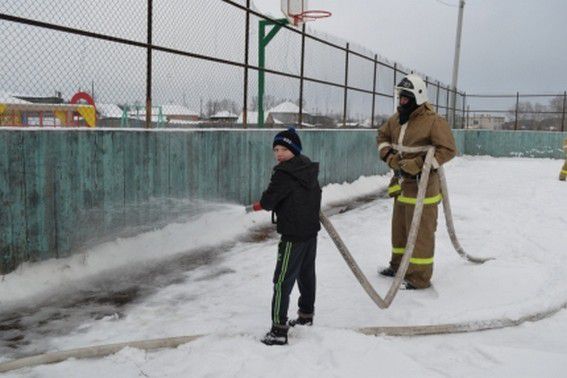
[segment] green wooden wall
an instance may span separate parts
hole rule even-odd
[[[466,135],[464,152],[468,155],[487,155],[497,157],[510,157],[514,156],[519,157],[564,158],[564,153],[562,148],[564,139],[567,138],[567,132],[510,131],[470,130],[464,131]]]
[[[236,202],[244,205],[258,199],[268,182],[274,162],[271,150],[272,138],[278,130],[179,130],[107,129],[77,130],[49,129],[29,130],[0,128],[0,273],[11,271],[20,263],[70,255],[101,241],[162,226],[183,216],[193,204],[191,199]],[[320,164],[320,184],[350,182],[362,175],[385,174],[388,168],[377,157],[374,130],[300,130],[304,153]],[[528,156],[563,158],[562,143],[567,133],[466,131],[454,130],[458,150],[466,154],[483,154],[495,156]]]
[[[91,245],[127,233],[134,233],[165,224],[184,215],[192,199],[227,201],[245,204],[258,199],[268,182],[274,162],[271,150],[273,137],[278,130],[72,130],[50,129],[37,130],[1,129],[0,134],[0,202],[2,206],[0,221],[0,272],[9,272],[22,262],[67,256]],[[377,160],[374,131],[342,131],[300,130],[304,153],[320,163],[320,181],[322,185],[333,182],[353,181],[360,176],[385,173],[388,169]]]

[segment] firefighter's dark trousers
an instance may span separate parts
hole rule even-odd
[[[277,262],[274,274],[273,282],[272,313],[272,323],[275,325],[287,325],[287,315],[289,304],[289,298],[296,280],[297,280],[300,296],[298,302],[299,312],[306,315],[312,315],[314,312],[314,307],[316,287],[316,282],[315,263],[317,243],[317,237],[315,236],[305,241],[297,242],[293,242],[281,240],[278,247]]]
[[[405,279],[416,288],[429,288],[433,269],[433,261],[435,245],[435,232],[437,227],[438,205],[442,198],[439,191],[439,179],[436,172],[431,172],[421,219],[415,245]],[[392,222],[392,252],[390,265],[396,272],[406,250],[407,239],[410,231],[417,195],[418,180],[404,179],[401,185],[403,193],[395,198]]]

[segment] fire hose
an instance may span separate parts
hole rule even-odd
[[[398,151],[406,153],[426,152],[426,156],[422,170],[421,177],[418,187],[418,192],[407,242],[404,255],[391,285],[384,298],[376,292],[352,256],[352,255],[327,217],[321,211],[320,216],[320,220],[338,249],[347,264],[363,288],[376,305],[382,309],[389,308],[399,289],[407,271],[414,250],[424,205],[424,199],[430,175],[435,148],[434,146],[416,147],[407,147],[399,145],[392,146]],[[463,258],[476,264],[482,264],[492,258],[481,258],[472,256],[466,253],[460,244],[455,232],[449,200],[449,195],[444,170],[441,165],[438,169],[439,177],[441,184],[441,190],[443,205],[447,228],[453,245],[458,254]]]

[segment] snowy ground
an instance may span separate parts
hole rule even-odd
[[[204,248],[222,251],[218,257],[195,269],[188,270],[150,294],[130,303],[119,314],[83,320],[66,333],[48,336],[40,343],[51,351],[134,340],[196,334],[209,335],[179,348],[154,352],[126,349],[110,357],[92,360],[76,360],[9,373],[5,376],[156,377],[267,377],[345,377],[408,376],[431,377],[501,377],[514,375],[524,377],[563,377],[567,368],[567,311],[561,311],[550,318],[512,328],[474,333],[420,337],[364,336],[353,329],[369,326],[440,324],[506,318],[515,319],[567,303],[567,266],[565,262],[567,219],[567,184],[556,180],[562,161],[547,159],[460,157],[449,163],[446,168],[457,233],[466,251],[475,256],[490,256],[497,259],[479,266],[463,261],[452,248],[441,215],[439,219],[433,289],[400,292],[389,309],[379,310],[362,290],[324,230],[320,233],[318,252],[318,293],[315,324],[312,328],[292,329],[287,347],[267,347],[257,341],[269,327],[269,305],[277,239],[273,236],[256,243],[239,237],[252,229],[265,227],[269,221],[268,213],[244,215],[242,206],[225,205],[186,224],[171,225],[162,230],[98,247],[86,256],[26,266],[0,280],[0,303],[4,309],[32,303],[40,298],[68,292],[103,273],[111,283],[126,270],[107,271],[112,264],[128,267],[128,271],[152,264],[156,252],[162,256],[189,255]],[[381,198],[330,218],[360,265],[380,293],[384,294],[392,281],[377,276],[376,267],[388,263],[391,200]],[[373,192],[387,184],[387,177],[363,178],[353,185],[332,185],[325,188],[323,201],[328,204]],[[293,292],[290,314],[296,312],[297,291]],[[0,362],[12,358],[0,355]]]

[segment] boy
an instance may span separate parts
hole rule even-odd
[[[263,192],[261,200],[247,207],[247,211],[272,210],[272,222],[277,224],[277,232],[282,235],[278,247],[277,261],[273,281],[273,294],[271,306],[272,328],[261,341],[267,345],[287,345],[287,334],[289,326],[302,325],[312,325],[313,321],[316,282],[315,265],[317,234],[320,229],[319,217],[321,198],[321,191],[318,181],[319,164],[312,161],[301,153],[301,141],[294,128],[290,128],[277,134],[273,142],[273,151],[278,164],[274,167],[268,188]],[[296,279],[300,290],[298,318],[287,323],[287,312],[289,304],[289,297]]]

